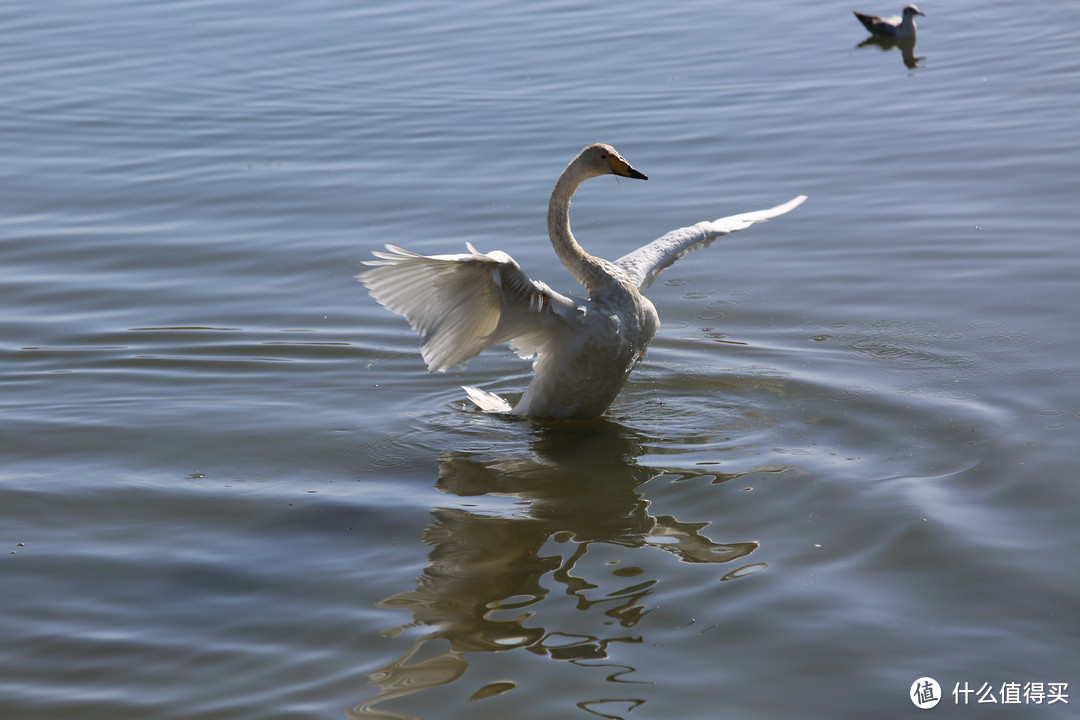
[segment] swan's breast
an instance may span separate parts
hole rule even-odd
[[[534,367],[535,377],[515,410],[519,414],[541,417],[595,417],[601,415],[622,388],[630,372],[644,354],[659,325],[658,317],[652,303],[635,290],[630,293],[606,294],[588,301],[581,324],[568,342],[550,354],[538,358]]]

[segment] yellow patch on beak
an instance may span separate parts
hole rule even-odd
[[[609,155],[607,158],[613,174],[624,177],[646,180],[647,176],[634,168],[622,158],[617,155]]]

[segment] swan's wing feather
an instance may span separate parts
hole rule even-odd
[[[357,276],[375,299],[390,311],[405,316],[414,330],[421,336],[421,354],[431,371],[444,371],[469,360],[494,343],[510,341],[513,348],[525,358],[539,352],[565,331],[567,324],[578,312],[575,302],[528,277],[508,254],[498,251],[482,255],[469,245],[469,253],[425,256],[387,244],[387,252],[372,253],[379,259],[364,262],[373,268]]]
[[[628,274],[632,282],[641,290],[647,288],[662,271],[688,252],[707,245],[717,237],[742,230],[754,224],[789,212],[804,202],[807,197],[801,195],[785,203],[766,210],[749,212],[722,218],[671,231],[649,244],[613,262]]]

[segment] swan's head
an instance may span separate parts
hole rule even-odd
[[[586,174],[591,177],[612,174],[623,177],[636,179],[647,180],[647,176],[634,168],[610,145],[598,143],[586,147],[573,162],[581,164]]]
[[[903,17],[911,17],[915,15],[924,16],[925,18],[925,14],[918,9],[914,4],[909,4],[903,8]]]

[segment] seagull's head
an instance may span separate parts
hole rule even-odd
[[[598,143],[586,147],[577,158],[577,162],[582,163],[590,176],[596,176],[612,174],[623,177],[636,179],[647,180],[647,176],[634,168],[610,145]]]
[[[918,9],[914,4],[909,4],[903,8],[903,16],[908,17],[916,15],[923,16],[925,17],[925,14]]]

